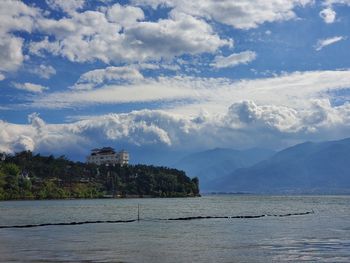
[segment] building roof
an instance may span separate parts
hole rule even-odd
[[[96,148],[91,150],[92,154],[91,152],[91,155],[102,154],[112,154],[116,153],[114,149],[111,147],[104,147],[100,149]]]

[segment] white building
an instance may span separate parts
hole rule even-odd
[[[104,147],[100,149],[93,149],[90,154],[87,158],[87,163],[92,163],[98,165],[106,164],[106,165],[110,164],[113,165],[118,164],[123,165],[127,165],[129,162],[129,153],[124,150],[117,152],[112,148],[110,147]]]

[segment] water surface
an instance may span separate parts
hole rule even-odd
[[[128,220],[137,218],[137,207],[139,203],[141,221],[130,223],[76,225],[70,226],[50,226],[22,229],[0,229],[0,262],[7,262],[350,262],[350,196],[268,196],[232,195],[230,196],[206,196],[198,198],[148,199],[113,199],[79,200],[27,201],[16,201],[0,202],[0,225],[15,225],[105,220]],[[254,219],[209,219],[185,221],[168,221],[159,219],[193,216],[228,216],[299,213],[313,210],[316,213],[303,216],[277,217],[266,217]]]

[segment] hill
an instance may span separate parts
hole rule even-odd
[[[266,159],[276,153],[270,150],[255,148],[247,150],[238,150],[222,148],[217,148],[188,155],[174,164],[172,166],[185,171],[190,177],[199,177],[201,184],[201,190],[205,192],[214,191],[220,191],[220,188],[214,187],[216,181],[220,178],[231,173],[238,168],[247,167],[257,163],[262,160]]]
[[[215,185],[223,191],[231,191],[261,193],[350,193],[350,138],[342,140],[317,143],[307,142],[288,148],[277,153],[267,160],[258,163],[248,168],[238,169],[234,172],[217,181]]]
[[[119,165],[111,166],[88,164],[70,161],[63,156],[59,157],[35,155],[32,152],[26,151],[11,156],[7,155],[5,161],[0,161],[0,200],[23,199],[48,199],[71,198],[87,198],[112,197],[142,197],[146,196],[155,197],[176,197],[195,196],[199,195],[198,178],[191,179],[186,176],[185,172],[170,168],[147,165],[133,165],[121,166]]]

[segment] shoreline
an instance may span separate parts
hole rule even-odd
[[[116,197],[103,197],[83,198],[64,198],[44,199],[29,198],[25,199],[16,199],[0,200],[0,204],[1,202],[14,201],[35,201],[62,200],[88,200],[107,199],[133,199],[165,199],[169,198],[170,199],[179,198],[183,199],[184,198],[197,198],[202,197],[202,195],[190,196],[136,196],[132,195],[134,196]]]

